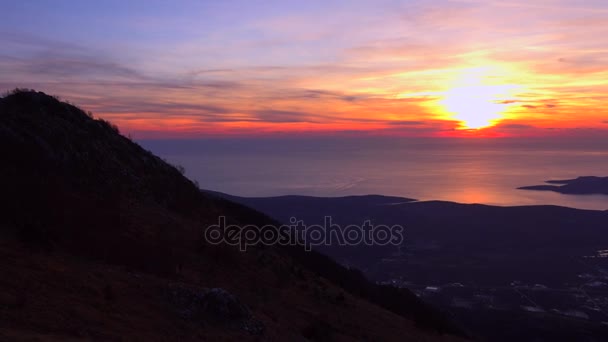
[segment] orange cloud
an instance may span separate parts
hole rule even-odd
[[[435,2],[379,3],[370,8],[364,4],[331,4],[332,11],[312,5],[296,12],[280,13],[269,12],[250,17],[245,12],[229,25],[197,26],[201,20],[189,20],[182,35],[161,41],[152,36],[103,44],[93,41],[67,43],[14,32],[4,33],[7,54],[0,56],[0,88],[29,87],[59,95],[114,122],[135,136],[176,136],[306,134],[363,134],[421,136],[538,136],[603,132],[608,114],[608,27],[605,23],[608,11],[604,3],[592,0],[575,4],[561,0],[528,2],[467,0],[456,2]],[[128,24],[154,30],[154,17]],[[176,18],[164,18],[163,22],[177,23]]]

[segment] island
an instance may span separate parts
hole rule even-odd
[[[608,195],[608,177],[586,176],[582,177],[579,177],[575,179],[565,180],[555,180],[545,181],[550,185],[541,185],[520,187],[517,189],[527,190],[548,191],[552,191],[564,194],[574,194],[578,195],[587,194],[597,194]]]

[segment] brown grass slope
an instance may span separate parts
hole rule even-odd
[[[243,206],[202,193],[180,171],[121,135],[115,127],[53,97],[35,91],[15,91],[0,99],[0,189],[0,340],[139,340],[380,341],[420,341],[455,340],[455,329],[439,314],[419,301],[408,291],[379,287],[368,282],[356,272],[345,269],[325,257],[296,248],[254,248],[243,254],[231,247],[207,245],[202,239],[202,230],[223,215],[232,223],[273,223],[267,217]],[[211,288],[225,289],[250,311],[245,317],[217,317],[197,307],[197,296]]]

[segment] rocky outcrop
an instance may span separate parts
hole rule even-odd
[[[178,315],[184,319],[193,320],[199,320],[204,324],[217,324],[243,330],[255,335],[261,335],[264,331],[264,325],[259,321],[254,318],[249,308],[234,295],[222,288],[206,288],[198,289],[190,287],[184,284],[171,284],[168,290],[170,304]]]

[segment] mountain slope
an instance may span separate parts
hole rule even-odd
[[[226,216],[229,223],[262,225],[276,223],[266,216],[244,206],[200,192],[180,171],[121,135],[115,127],[102,120],[96,120],[76,107],[41,93],[30,91],[17,91],[0,99],[0,151],[4,160],[0,171],[0,185],[2,189],[0,221],[0,340],[42,339],[49,340],[87,339],[276,340],[414,340],[419,341],[456,340],[453,336],[439,334],[456,330],[438,314],[420,302],[409,292],[382,288],[368,282],[356,272],[350,271],[315,253],[304,253],[300,248],[254,247],[244,254],[231,247],[206,244],[202,238],[203,229],[217,222],[218,216]],[[405,304],[394,308],[380,295],[388,290],[393,303]]]

